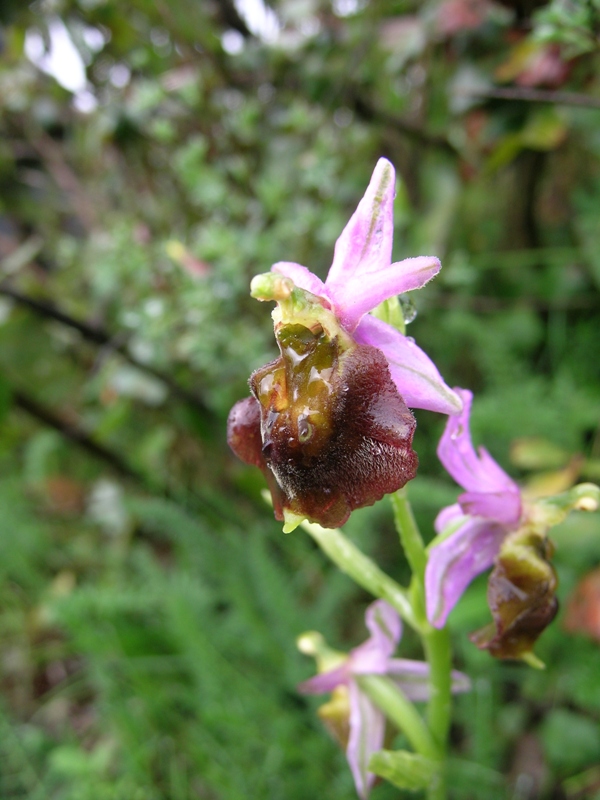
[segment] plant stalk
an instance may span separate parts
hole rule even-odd
[[[369,558],[361,551],[338,529],[324,528],[317,524],[304,521],[302,526],[332,561],[346,574],[375,597],[386,600],[410,626],[419,632],[422,627],[417,620],[407,591],[386,574]]]
[[[427,721],[430,733],[441,757],[445,757],[450,722],[451,704],[451,655],[449,634],[446,629],[436,629],[429,624],[426,618],[425,597],[425,573],[427,558],[424,544],[404,489],[391,495],[395,521],[401,543],[413,572],[413,580],[411,586],[414,613],[417,618],[426,658],[430,668],[430,691],[427,708]],[[444,800],[447,794],[444,779],[432,786],[428,794],[428,800]]]

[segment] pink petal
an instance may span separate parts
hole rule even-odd
[[[506,526],[516,525],[521,516],[521,495],[516,485],[514,490],[510,489],[500,492],[467,492],[460,495],[458,499],[461,508],[465,514],[483,517],[500,523]]]
[[[467,518],[464,523],[452,534],[430,549],[425,578],[427,615],[431,624],[439,628],[443,627],[449,613],[460,598],[468,585],[476,576],[491,566],[506,534],[506,529],[495,523],[479,518]]]
[[[357,793],[362,800],[366,799],[373,784],[375,776],[367,770],[371,756],[383,747],[385,724],[385,716],[359,688],[353,680],[349,685],[350,709],[350,718],[349,722],[350,732],[346,753],[347,759],[354,778]]]
[[[357,208],[336,242],[333,262],[328,275],[327,282],[342,285],[350,279],[356,278],[360,275],[369,274],[390,266],[391,260],[393,232],[393,204],[395,193],[395,172],[391,163],[382,157],[377,163],[366,191]]]
[[[292,280],[296,286],[319,296],[323,297],[327,296],[325,285],[319,278],[302,265],[291,262],[277,262],[271,268],[272,271],[282,274]]]
[[[348,684],[349,678],[348,661],[340,666],[332,670],[318,674],[311,678],[299,684],[297,688],[300,693],[305,694],[321,694],[331,692],[338,686]]]
[[[391,376],[406,404],[411,408],[421,408],[446,414],[457,414],[462,406],[460,397],[446,385],[431,359],[418,347],[412,339],[403,335],[391,326],[372,316],[365,316],[361,321],[355,333],[355,339],[360,343],[372,345],[380,349],[387,358]]]
[[[469,423],[472,400],[472,392],[462,389],[455,389],[463,402],[462,412],[456,416],[449,418],[438,447],[438,456],[446,469],[456,482],[470,492],[479,492],[519,494],[518,486],[500,467],[482,447],[476,452],[472,444]]]
[[[347,274],[342,280],[334,280],[329,277],[326,282],[327,294],[334,304],[337,314],[345,328],[352,332],[366,313],[372,310],[384,300],[401,293],[422,287],[439,272],[441,265],[439,260],[431,255],[405,259],[393,264],[381,264],[371,271],[366,265],[362,265],[351,274]]]
[[[465,515],[460,505],[457,503],[442,509],[437,516],[434,523],[435,530],[439,534],[447,527],[452,524],[465,517]]]
[[[451,689],[452,693],[460,693],[470,691],[473,686],[469,677],[460,671],[452,670],[451,675]]]
[[[409,700],[416,701],[423,701],[428,699],[429,695],[429,676],[430,672],[429,665],[424,662],[405,659],[390,659],[388,667],[388,675]]]
[[[391,659],[389,665],[389,676],[403,693],[413,702],[419,702],[426,701],[429,697],[429,678],[430,672],[429,665],[423,662],[404,659]],[[453,669],[451,676],[452,680],[452,689],[453,693],[468,691],[471,687],[469,677]]]
[[[401,621],[395,609],[382,599],[370,604],[365,614],[366,624],[371,636],[361,645],[353,650],[350,657],[350,671],[354,674],[383,674],[387,671],[388,661],[395,649],[400,639],[401,633]]]

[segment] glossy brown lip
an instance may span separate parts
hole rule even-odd
[[[337,338],[329,339],[321,332],[316,334],[299,325],[287,325],[276,331],[281,357],[252,374],[250,381],[253,397],[239,402],[232,410],[228,424],[228,441],[233,450],[243,461],[260,467],[267,479],[273,498],[276,519],[283,520],[284,510],[329,528],[342,525],[354,509],[369,505],[403,486],[416,475],[418,460],[411,446],[416,423],[390,377],[386,359],[376,347],[355,344],[341,353]]]

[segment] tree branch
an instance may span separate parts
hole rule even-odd
[[[475,89],[468,93],[478,97],[494,99],[501,99],[518,101],[550,103],[561,105],[566,105],[600,109],[600,97],[573,92],[536,89],[524,87],[507,87],[503,88]]]
[[[154,477],[136,469],[117,453],[94,440],[91,435],[80,426],[69,422],[28,395],[17,389],[12,389],[11,396],[16,406],[39,422],[54,429],[66,439],[80,447],[93,457],[102,461],[122,477],[133,480],[144,489],[154,494],[162,495],[176,502],[189,511],[202,514],[216,526],[226,522],[243,530],[248,525],[243,515],[237,513],[235,504],[208,489],[192,492],[158,482]]]
[[[363,96],[355,92],[351,97],[352,106],[356,114],[367,122],[380,122],[394,129],[413,142],[424,146],[441,150],[452,156],[458,156],[458,151],[445,137],[432,134],[421,127],[399,117],[376,108]]]
[[[12,390],[12,396],[17,406],[39,421],[53,428],[70,441],[77,444],[93,456],[103,461],[123,477],[133,478],[140,482],[145,483],[144,477],[123,460],[120,456],[92,439],[89,434],[79,427],[71,424],[32,398],[18,390]]]
[[[107,331],[91,326],[85,322],[74,318],[52,304],[40,301],[13,288],[6,282],[1,282],[0,287],[0,293],[32,311],[40,316],[56,321],[75,330],[86,340],[119,353],[122,358],[136,368],[143,371],[161,381],[168,388],[172,395],[185,402],[210,420],[214,420],[214,414],[199,396],[183,387],[169,375],[158,369],[137,360],[128,350],[126,342],[120,341],[118,336],[110,335]]]

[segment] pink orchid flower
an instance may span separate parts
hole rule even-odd
[[[506,536],[520,526],[524,514],[520,488],[500,467],[484,448],[474,449],[469,428],[472,394],[469,390],[456,389],[464,404],[461,414],[449,418],[438,448],[438,455],[445,468],[458,484],[466,490],[458,499],[458,503],[442,509],[434,523],[438,534],[454,525],[456,530],[430,549],[425,579],[428,618],[434,626],[442,628],[450,612],[473,579],[492,565]]]
[[[335,668],[317,675],[301,684],[298,688],[304,694],[319,694],[337,691],[344,686],[349,696],[349,726],[346,754],[359,798],[366,798],[376,776],[368,771],[368,766],[371,756],[383,747],[385,730],[385,715],[361,689],[357,680],[362,675],[380,675],[389,677],[409,700],[416,701],[426,701],[429,695],[429,667],[425,662],[391,657],[401,639],[402,629],[401,621],[395,609],[383,600],[377,600],[366,609],[365,620],[370,636],[365,642],[351,651],[344,662]],[[466,691],[470,688],[469,678],[454,670],[452,674],[453,692]]]
[[[454,414],[460,411],[461,400],[444,382],[433,362],[415,343],[390,325],[368,314],[386,299],[422,287],[437,274],[441,267],[439,260],[433,256],[415,257],[392,263],[393,217],[393,204],[395,193],[395,172],[391,163],[382,157],[376,166],[367,189],[356,210],[336,242],[333,261],[325,283],[302,265],[290,262],[277,262],[271,269],[291,279],[296,286],[324,299],[343,327],[357,342],[377,347],[387,359],[392,379],[408,407],[426,409],[446,414]]]

